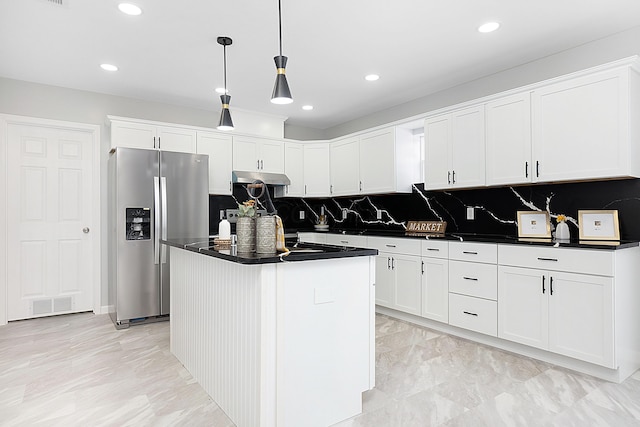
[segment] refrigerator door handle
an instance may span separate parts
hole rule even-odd
[[[159,177],[154,176],[154,264],[159,264],[160,260],[160,199]]]
[[[161,177],[160,180],[161,202],[162,206],[162,211],[161,215],[162,219],[162,228],[161,233],[162,239],[167,239],[167,190],[166,177]],[[161,245],[161,262],[162,264],[166,263],[166,245]]]

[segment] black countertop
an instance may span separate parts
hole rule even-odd
[[[443,236],[435,237],[429,237],[430,240],[466,241],[470,242],[487,243],[516,244],[544,246],[554,246],[571,248],[588,249],[613,250],[640,246],[638,241],[625,240],[619,241],[603,241],[599,240],[581,241],[577,239],[572,239],[568,241],[558,242],[551,239],[535,238],[519,238],[515,236],[501,235],[466,233],[457,233],[447,233]],[[358,229],[359,230],[341,229],[331,229],[326,232],[332,234],[357,235],[376,237],[383,237],[425,239],[425,236],[409,236],[405,235],[404,231],[374,230]],[[319,232],[318,230],[312,229],[301,229],[297,232]]]
[[[242,264],[266,264],[271,263],[304,261],[352,257],[367,256],[374,256],[378,254],[377,249],[371,249],[347,247],[306,243],[297,243],[295,240],[286,242],[286,246],[291,251],[287,253],[260,254],[254,253],[236,253],[235,248],[229,249],[219,249],[215,246],[212,238],[193,238],[189,239],[177,239],[161,240],[161,243],[171,246],[230,261]]]

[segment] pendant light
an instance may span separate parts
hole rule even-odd
[[[279,56],[274,57],[275,64],[277,69],[277,73],[276,80],[271,99],[271,102],[277,104],[288,104],[294,101],[293,100],[285,74],[286,63],[288,58],[282,55],[282,35],[281,12],[281,0],[278,0],[279,26]]]
[[[223,61],[224,65],[224,94],[220,95],[220,97],[222,104],[222,108],[220,117],[217,129],[224,131],[233,130],[234,128],[229,109],[229,105],[231,97],[228,95],[226,75],[226,47],[232,44],[232,39],[226,36],[222,36],[217,38],[217,42],[223,46],[224,57]]]

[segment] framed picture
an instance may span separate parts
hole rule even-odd
[[[525,238],[551,238],[550,221],[550,217],[548,212],[544,211],[517,211],[518,233],[518,237]]]
[[[618,210],[578,210],[579,235],[579,239],[584,240],[620,240],[618,214]]]

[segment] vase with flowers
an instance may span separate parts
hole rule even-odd
[[[566,224],[567,217],[563,214],[559,214],[556,219],[557,223],[556,228],[556,234],[555,236],[557,241],[566,242],[570,241],[570,232],[567,222]]]
[[[256,226],[255,221],[256,213],[255,200],[248,200],[237,206],[239,211],[236,224],[237,246],[237,252],[255,252],[256,248]]]

